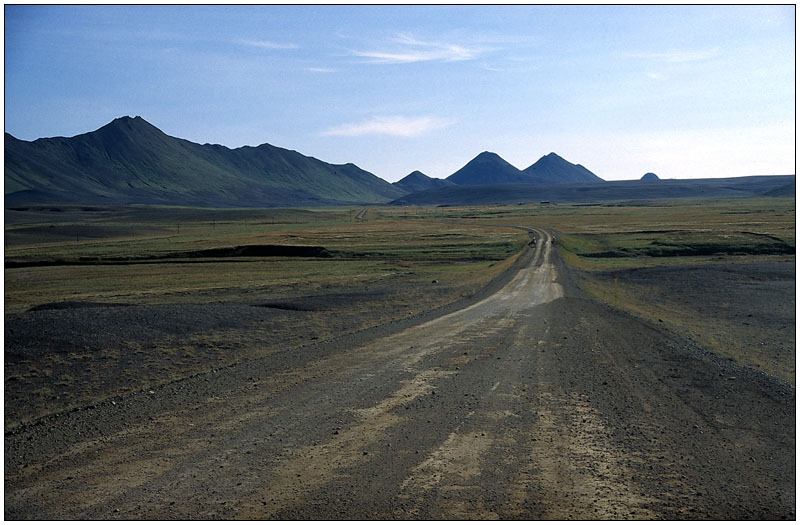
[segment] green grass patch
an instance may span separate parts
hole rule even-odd
[[[418,220],[399,214],[397,209],[370,208],[362,219],[356,219],[361,208],[238,210],[144,207],[124,207],[96,209],[71,208],[17,212],[5,229],[13,235],[6,251],[5,302],[7,312],[22,311],[39,304],[64,301],[105,302],[148,304],[254,300],[313,293],[321,290],[391,279],[400,285],[417,283],[444,275],[476,275],[478,281],[487,282],[500,270],[494,266],[521,251],[529,240],[525,232],[504,226],[454,223],[433,219]],[[323,256],[303,257],[305,248],[316,250]],[[76,238],[53,230],[82,232]],[[291,246],[300,256],[284,257]]]

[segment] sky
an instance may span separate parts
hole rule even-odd
[[[652,171],[662,178],[693,178],[795,173],[795,6],[427,6],[197,6],[5,5],[4,130],[22,140],[79,134],[98,129],[120,115],[140,116],[166,133],[195,142],[221,144],[231,148],[268,143],[336,164],[351,162],[393,183],[416,169],[432,177],[446,178],[483,151],[493,151],[521,170],[552,151],[608,180],[630,180]]]

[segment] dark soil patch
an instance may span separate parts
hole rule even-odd
[[[650,257],[671,257],[694,256],[725,255],[788,255],[796,253],[794,247],[782,241],[778,240],[770,243],[760,243],[749,245],[732,245],[711,243],[707,244],[679,245],[666,241],[654,241],[651,245],[638,248],[613,250],[581,254],[582,257],[601,258],[617,258],[645,256]]]
[[[385,296],[387,292],[377,291],[365,291],[363,292],[356,291],[349,293],[336,293],[298,297],[287,299],[268,301],[252,304],[256,307],[269,308],[294,311],[327,311],[345,308],[354,304],[358,303],[362,304],[378,300]]]
[[[227,248],[220,248],[201,250],[183,253],[173,254],[166,256],[171,258],[186,257],[200,257],[204,258],[219,257],[324,257],[322,258],[332,257],[331,253],[323,247],[315,246],[271,245],[249,245]]]
[[[794,381],[796,338],[796,287],[795,262],[781,262],[745,263],[723,263],[688,266],[640,268],[615,272],[591,272],[591,278],[601,280],[609,290],[613,287],[616,273],[617,285],[623,292],[632,293],[647,305],[647,314],[657,321],[663,311],[664,321],[672,323],[674,329],[731,357],[735,357],[739,362],[778,374],[784,379]]]
[[[80,308],[99,308],[118,307],[131,306],[130,304],[122,303],[109,303],[91,302],[69,301],[59,302],[47,303],[35,306],[29,309],[28,311],[57,310]]]
[[[314,246],[271,245],[248,245],[240,246],[208,249],[185,252],[178,252],[161,255],[147,255],[139,257],[82,257],[76,260],[55,259],[47,260],[8,260],[4,262],[6,268],[103,264],[148,264],[169,262],[169,260],[194,259],[214,259],[274,257],[329,258],[335,256],[324,247]]]
[[[166,233],[167,229],[146,225],[137,225],[136,227],[104,224],[88,222],[84,224],[58,224],[23,226],[15,228],[6,228],[5,233],[7,246],[13,247],[36,243],[55,243],[122,238],[134,238],[143,234]]]

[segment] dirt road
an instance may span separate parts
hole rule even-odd
[[[795,391],[790,385],[721,360],[664,331],[580,296],[556,255],[549,233],[540,230],[528,264],[500,291],[464,309],[391,333],[271,356],[53,418],[5,436],[5,518],[10,519],[315,519],[421,518],[586,519],[622,518],[793,519],[795,515]]]

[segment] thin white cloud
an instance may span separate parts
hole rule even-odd
[[[385,135],[405,137],[415,137],[423,135],[434,130],[443,128],[451,124],[449,120],[428,116],[415,117],[395,116],[378,116],[371,119],[355,123],[349,123],[336,126],[322,132],[323,135],[332,136],[344,136],[348,137],[370,135]]]
[[[338,71],[338,70],[334,68],[324,67],[308,67],[304,69],[309,72],[318,73],[334,73]]]
[[[430,61],[451,62],[472,60],[476,59],[486,52],[486,48],[472,47],[446,42],[424,41],[417,39],[410,34],[402,33],[390,39],[388,44],[383,49],[357,50],[350,51],[353,55],[368,59],[368,63],[381,64],[398,64]]]
[[[391,41],[402,44],[406,44],[414,46],[419,46],[426,47],[431,44],[420,40],[416,38],[410,33],[400,33],[390,39]]]
[[[719,48],[716,47],[711,49],[697,50],[673,50],[665,52],[655,53],[630,53],[626,55],[631,58],[644,59],[672,63],[691,62],[707,60],[715,57],[719,55]]]
[[[242,40],[238,42],[245,46],[254,47],[263,49],[280,50],[298,49],[299,46],[293,43],[286,43],[263,40]]]
[[[495,72],[501,72],[504,70],[499,68],[491,66],[487,63],[482,63],[480,67],[485,70]]]

